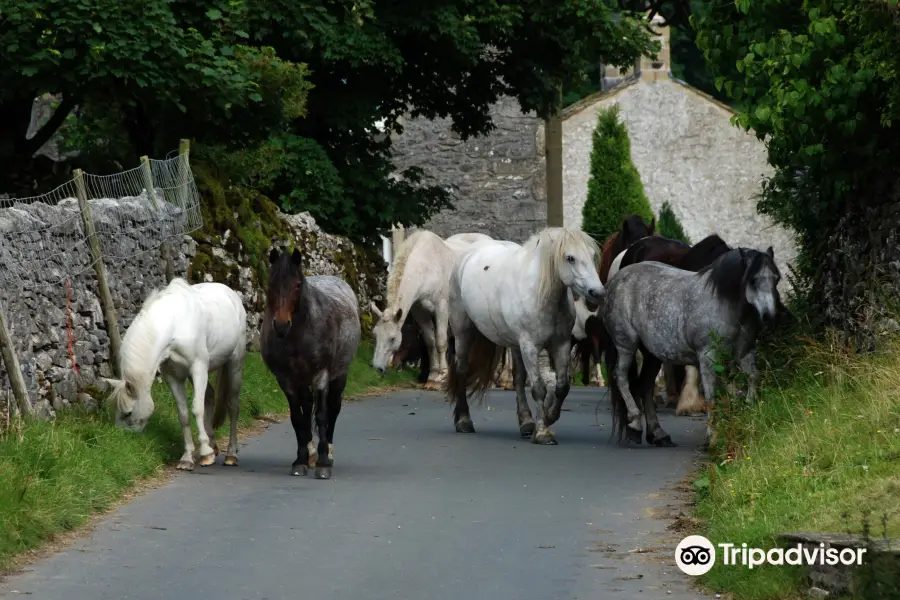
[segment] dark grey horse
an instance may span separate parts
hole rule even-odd
[[[608,281],[606,302],[600,312],[610,337],[609,349],[614,354],[608,362],[616,367],[608,376],[615,381],[617,392],[612,395],[614,423],[621,441],[624,433],[632,441],[640,443],[642,435],[641,411],[629,385],[629,370],[639,349],[644,357],[644,368],[657,373],[660,363],[698,366],[707,402],[713,402],[716,379],[713,353],[715,336],[730,351],[749,378],[748,400],[755,400],[757,381],[755,354],[756,339],[763,322],[775,318],[781,303],[777,287],[781,275],[774,261],[774,250],[770,247],[764,252],[743,248],[730,250],[698,272],[694,273],[656,262],[642,262],[623,269]],[[669,435],[661,428],[652,399],[653,388],[639,390],[646,414],[648,442],[660,445],[672,445]],[[707,438],[712,433],[707,425]]]

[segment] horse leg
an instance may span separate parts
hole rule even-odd
[[[195,448],[190,423],[190,417],[185,381],[181,380],[170,374],[162,374],[176,402],[180,422],[184,438],[185,446],[185,452],[175,467],[179,470],[193,471],[195,466],[193,456]]]
[[[756,354],[755,350],[751,350],[740,357],[739,364],[740,369],[748,376],[748,390],[746,396],[746,402],[755,402],[757,398],[758,372],[756,364]]]
[[[578,342],[581,372],[582,376],[582,383],[585,387],[590,386],[590,381],[591,375],[590,370],[591,354],[591,350],[589,346],[589,338],[587,338]]]
[[[199,446],[197,463],[201,466],[209,466],[215,463],[215,454],[211,446],[205,423],[205,392],[208,382],[208,363],[197,361],[191,368],[191,373],[194,391],[192,405],[192,411],[197,425]]]
[[[627,420],[626,432],[629,440],[639,443],[642,437],[643,429],[641,418],[641,411],[638,407],[632,392],[629,374],[634,362],[635,349],[622,347],[617,345],[617,358],[613,377],[621,395],[627,410],[626,416]]]
[[[327,457],[333,464],[334,458],[334,446],[333,439],[336,422],[342,406],[342,395],[346,386],[347,380],[347,375],[333,379],[329,384],[328,399],[328,429],[327,434],[328,452]]]
[[[471,418],[468,400],[467,382],[469,365],[468,360],[469,345],[471,333],[468,329],[475,326],[466,317],[463,321],[468,321],[467,330],[460,327],[454,327],[454,351],[453,362],[448,373],[448,390],[455,401],[453,415],[454,422],[456,431],[460,433],[475,433],[474,425]]]
[[[550,406],[545,406],[548,426],[556,422],[560,417],[562,405],[570,390],[570,380],[569,376],[570,362],[569,358],[571,351],[570,339],[563,339],[553,344],[550,354],[556,374],[556,379],[554,392],[553,396],[546,398],[551,401]]]
[[[331,454],[328,439],[328,432],[330,423],[329,414],[329,393],[330,387],[327,381],[319,389],[312,391],[315,398],[315,420],[318,437],[317,457],[315,465],[315,478],[320,479],[330,479],[332,472],[333,460]]]
[[[228,381],[227,398],[229,411],[230,431],[229,444],[223,464],[227,466],[238,466],[238,423],[240,407],[240,392],[243,374],[243,356],[239,359],[234,359],[227,364],[225,369],[221,371],[219,377],[223,379],[220,385],[224,385],[226,376]]]
[[[692,366],[688,366],[683,369],[685,376],[677,402],[676,415],[690,414],[701,412],[706,412],[707,408],[704,399],[699,393],[698,372],[697,368]]]
[[[305,476],[310,462],[310,443],[312,439],[311,423],[312,395],[308,386],[300,385],[296,393],[287,393],[287,388],[282,386],[285,390],[289,405],[291,425],[294,430],[297,443],[296,459],[291,465],[291,475],[298,476]]]
[[[426,311],[418,306],[414,306],[412,310],[413,315],[419,324],[422,336],[428,349],[430,369],[428,377],[425,385],[425,389],[439,389],[441,380],[440,375],[440,367],[441,363],[438,355],[436,343],[435,327],[430,314]]]
[[[526,438],[531,437],[534,433],[535,429],[535,425],[530,407],[528,405],[525,389],[526,385],[526,372],[520,350],[515,349],[510,350],[514,364],[512,368],[516,397],[517,409],[517,415],[521,437]]]
[[[656,380],[662,365],[661,361],[655,356],[642,349],[643,362],[638,379],[638,388],[647,427],[646,437],[648,444],[667,447],[675,446],[670,437],[661,427],[658,417],[654,395]]]
[[[435,349],[437,361],[438,381],[442,383],[446,378],[448,367],[446,356],[448,340],[449,318],[449,302],[445,299],[441,299],[436,308],[434,317],[435,329]]]
[[[531,382],[532,397],[536,405],[536,429],[532,437],[532,443],[544,445],[557,445],[555,435],[547,426],[545,412],[547,388],[540,371],[538,360],[539,350],[535,344],[527,339],[519,341],[519,349],[524,370]]]
[[[215,431],[213,425],[213,418],[215,407],[216,393],[211,384],[207,382],[204,398],[205,411],[204,412],[206,429],[210,437],[210,444],[216,456],[219,454],[219,449],[217,444]],[[222,376],[220,371],[219,377]]]
[[[714,360],[711,352],[704,352],[699,355],[699,373],[705,397],[708,404],[713,404],[715,396],[716,376],[714,368]],[[707,429],[706,431],[707,445],[711,442],[713,435],[713,430],[711,426],[712,410],[708,410],[707,415]]]

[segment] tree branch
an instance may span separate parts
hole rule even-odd
[[[21,142],[22,151],[24,155],[30,157],[52,138],[62,125],[67,117],[77,105],[77,98],[69,96],[64,96],[62,101],[50,118],[31,139],[26,139]]]

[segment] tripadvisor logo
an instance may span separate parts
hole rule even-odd
[[[817,547],[805,546],[801,544],[788,548],[774,548],[767,551],[759,548],[750,548],[745,542],[739,546],[733,543],[720,543],[716,545],[721,551],[723,565],[734,566],[744,566],[750,569],[766,564],[778,566],[783,565],[862,565],[865,548],[840,548],[828,547],[823,542]],[[681,540],[676,548],[675,555],[676,565],[685,573],[692,576],[702,575],[710,571],[716,561],[716,548],[707,538],[697,535],[692,535]]]

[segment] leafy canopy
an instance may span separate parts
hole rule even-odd
[[[765,185],[759,209],[798,232],[800,245],[799,271],[806,279],[814,279],[829,237],[852,205],[865,201],[877,201],[864,191],[869,181],[897,165],[900,136],[890,130],[900,111],[900,86],[898,82],[900,18],[896,0],[826,0],[798,2],[787,0],[713,0],[691,19],[698,32],[697,41],[716,76],[716,85],[743,107],[733,121],[766,141],[769,161],[777,171]]]

